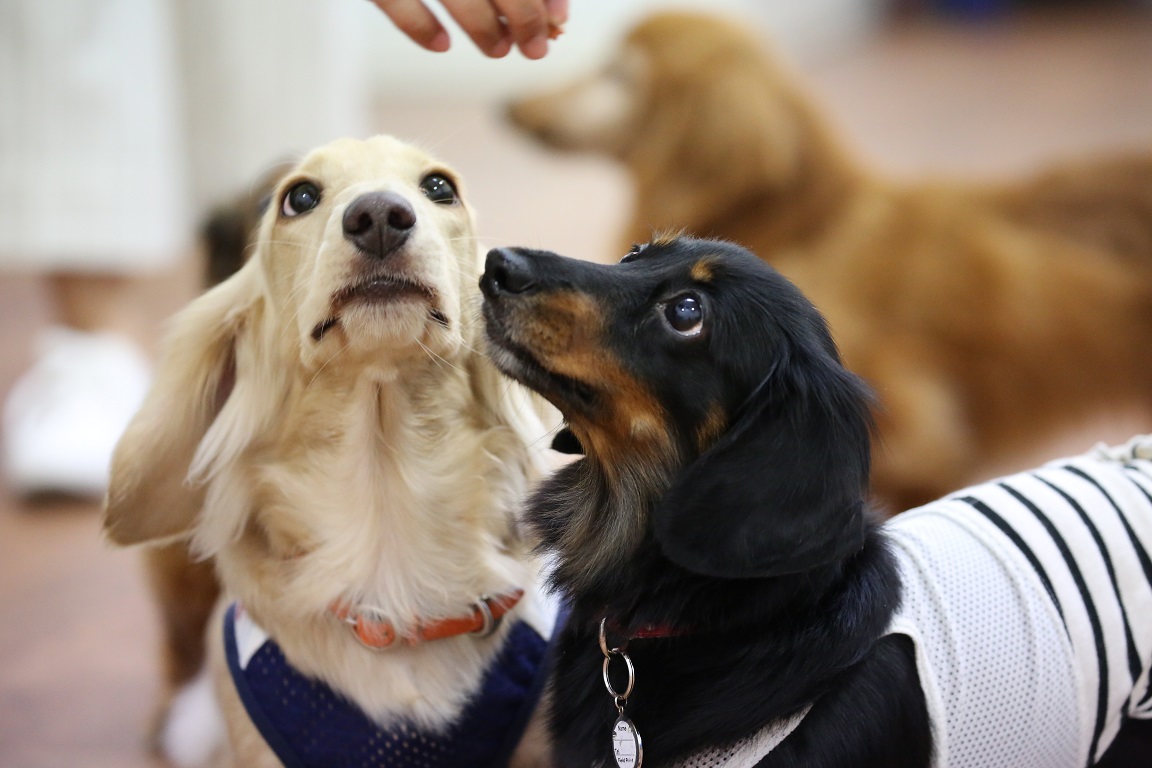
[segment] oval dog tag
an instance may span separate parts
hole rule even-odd
[[[641,768],[643,753],[641,737],[632,722],[621,715],[616,722],[613,728],[613,750],[616,762],[619,768]]]

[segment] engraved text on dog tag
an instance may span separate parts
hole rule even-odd
[[[614,757],[619,768],[640,768],[643,756],[643,751],[641,738],[633,723],[621,714],[614,725],[612,737]]]

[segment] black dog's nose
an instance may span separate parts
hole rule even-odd
[[[516,249],[506,248],[496,248],[489,251],[486,258],[485,271],[481,281],[482,292],[489,297],[500,293],[519,294],[527,292],[534,288],[536,284],[530,259]]]
[[[353,200],[345,210],[342,223],[345,237],[362,252],[370,257],[383,258],[395,251],[407,238],[417,221],[414,209],[406,199],[394,192],[370,192],[362,195]]]

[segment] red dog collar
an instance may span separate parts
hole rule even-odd
[[[626,628],[614,619],[606,618],[603,623],[603,629],[615,636],[621,637],[625,640],[618,648],[625,648],[630,640],[650,639],[661,639],[682,636],[690,633],[689,630],[665,624],[647,624],[634,628]]]

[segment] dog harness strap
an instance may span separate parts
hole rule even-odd
[[[730,745],[708,749],[676,762],[674,768],[714,768],[719,765],[728,768],[754,768],[790,735],[800,724],[811,708],[811,704],[794,715],[771,723],[759,732]]]
[[[635,683],[636,669],[627,652],[628,643],[633,640],[669,638],[684,635],[688,632],[665,625],[647,625],[631,630],[624,630],[619,623],[606,617],[600,623],[598,636],[599,646],[604,658],[602,666],[602,683],[612,698],[619,714],[612,728],[613,755],[619,768],[643,768],[643,742],[636,726],[625,714],[626,705]],[[676,768],[712,768],[723,765],[727,768],[753,768],[797,728],[810,709],[810,705],[792,716],[771,723],[760,731],[737,742],[706,750],[676,763]],[[621,659],[626,677],[623,690],[617,690],[610,676],[613,659]],[[614,644],[610,639],[610,634],[624,638],[622,643]]]
[[[487,768],[506,764],[520,741],[545,685],[547,641],[527,623],[517,620],[509,629],[503,646],[490,665],[478,690],[472,695],[455,721],[442,731],[422,731],[411,723],[399,722],[385,728],[376,723],[349,700],[325,684],[301,673],[290,665],[275,642],[268,639],[245,659],[244,638],[257,635],[244,625],[253,623],[235,604],[226,612],[224,629],[226,657],[235,687],[253,723],[285,766],[295,768]]]
[[[399,637],[392,622],[382,617],[380,612],[367,608],[355,608],[340,600],[333,602],[330,609],[335,616],[349,625],[359,641],[368,648],[385,649],[399,642],[405,645],[412,645],[469,634],[487,636],[496,630],[503,616],[518,604],[524,593],[522,589],[514,589],[496,596],[481,596],[475,603],[472,612],[464,616],[452,617],[425,624],[418,624],[412,635]]]

